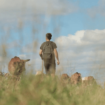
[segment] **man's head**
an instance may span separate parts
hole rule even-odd
[[[46,36],[46,41],[51,40],[52,36],[52,34],[51,33],[47,33]]]

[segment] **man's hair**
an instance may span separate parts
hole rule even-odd
[[[47,33],[46,36],[50,41],[52,37],[52,34],[51,33]]]

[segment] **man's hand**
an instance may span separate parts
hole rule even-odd
[[[60,63],[58,59],[57,63],[59,66]]]
[[[59,65],[60,64],[58,54],[57,49],[55,47],[54,52],[55,56],[57,60],[57,64]]]

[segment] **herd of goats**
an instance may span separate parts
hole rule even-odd
[[[6,73],[4,76],[8,77],[10,74],[14,76],[19,76],[21,74],[23,74],[21,73],[25,71],[25,63],[28,61],[30,61],[30,59],[24,60],[20,59],[19,57],[15,56],[15,57],[11,59],[8,65],[8,69],[10,73],[11,74]],[[89,84],[96,83],[96,82],[93,76],[90,76],[82,78],[80,73],[77,72],[75,73],[70,77],[66,74],[62,74],[60,78],[61,80],[65,82],[65,81],[72,84],[76,84],[80,83]],[[37,71],[36,75],[40,75],[43,73],[41,71]],[[3,73],[0,74],[1,76],[2,74]]]

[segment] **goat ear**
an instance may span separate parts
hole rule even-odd
[[[29,59],[25,60],[23,61],[26,62],[30,61],[30,59]]]
[[[30,59],[27,59],[27,61],[30,61]]]

